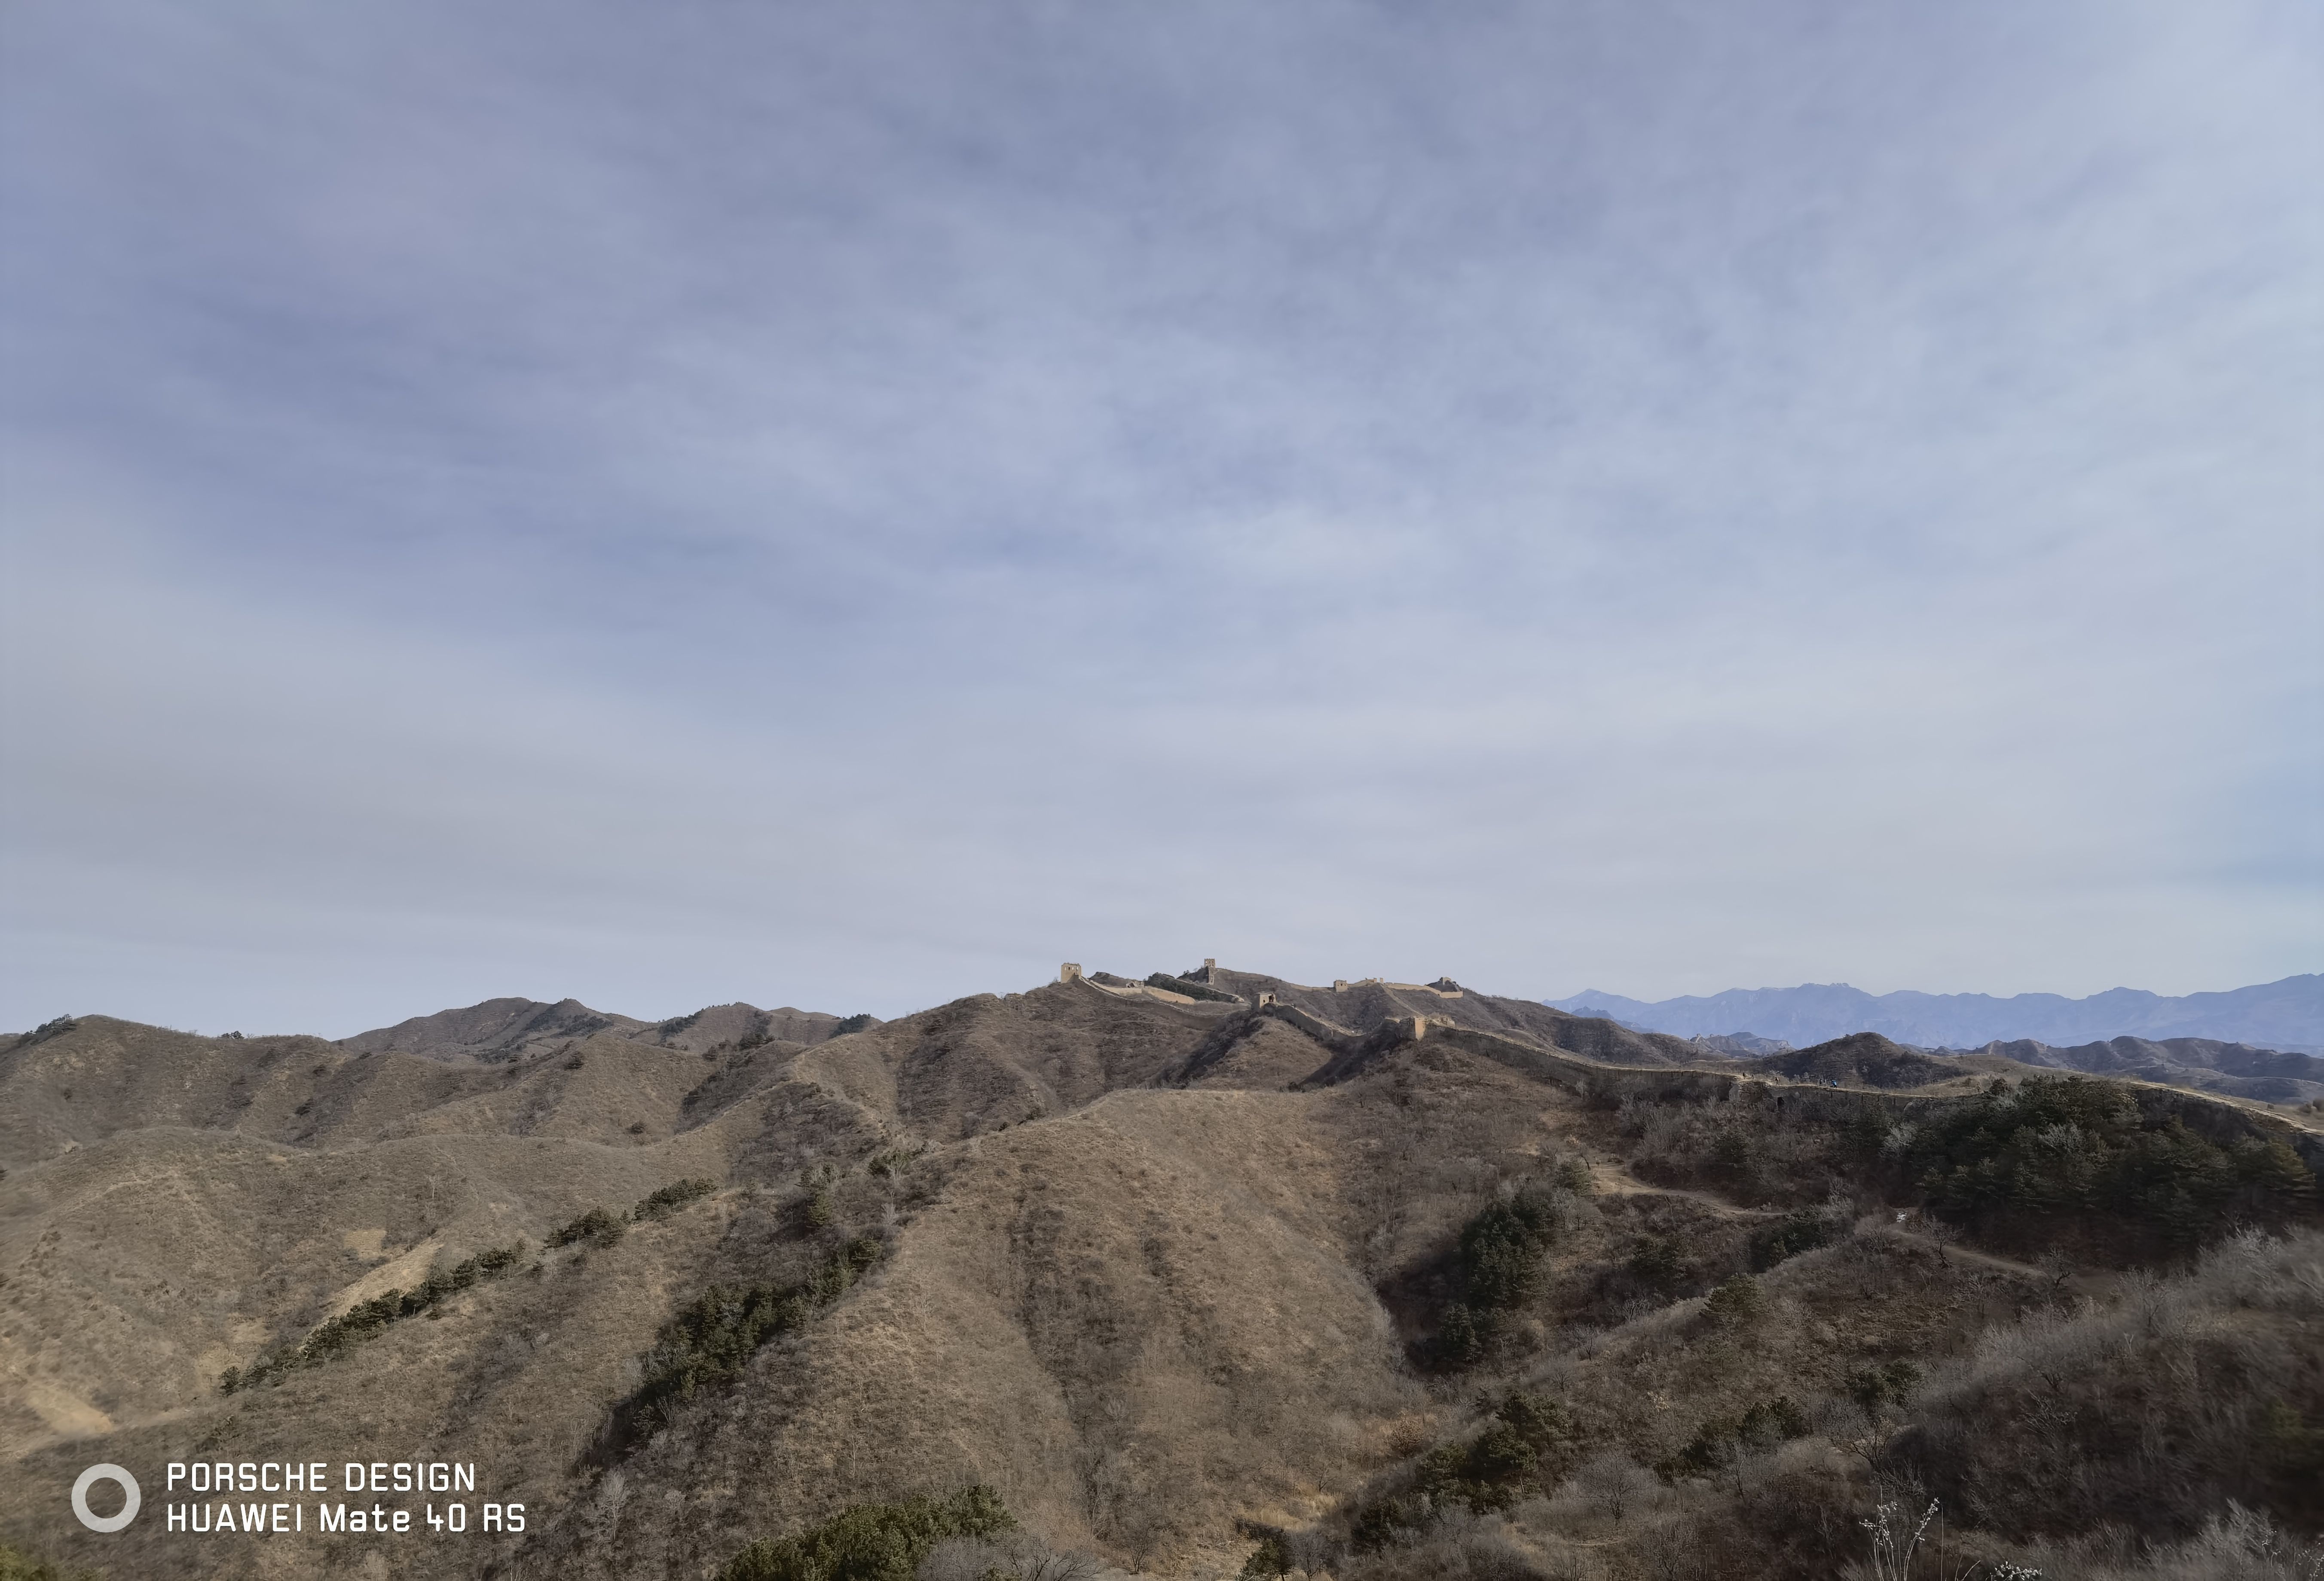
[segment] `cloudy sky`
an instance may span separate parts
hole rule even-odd
[[[659,1016],[727,999],[885,1014],[1049,978],[1061,959],[1138,973],[1215,957],[1300,979],[1453,976],[1503,993],[1664,995],[1810,980],[1959,992],[2219,989],[2323,966],[2324,14],[2301,0],[1384,4],[844,4],[27,0],[0,13],[0,326],[5,1026],[70,1012],[333,1035],[488,995],[525,994]]]

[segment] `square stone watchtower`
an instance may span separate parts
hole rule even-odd
[[[1066,962],[1061,964],[1058,979],[1061,983],[1080,979],[1083,976],[1083,968],[1079,963]]]

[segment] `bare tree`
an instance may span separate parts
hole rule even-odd
[[[1625,1454],[1609,1450],[1589,1459],[1575,1473],[1575,1483],[1600,1512],[1618,1525],[1644,1496],[1654,1479]]]
[[[1700,1573],[1701,1546],[1691,1528],[1683,1521],[1666,1521],[1647,1528],[1637,1540],[1634,1548],[1650,1581],[1691,1581]]]
[[[987,1581],[988,1577],[1006,1577],[1012,1581],[1093,1581],[1100,1569],[1094,1558],[1085,1553],[1056,1549],[1030,1532],[1016,1531],[996,1539],[968,1538],[945,1540],[931,1549],[916,1573],[918,1581]]]

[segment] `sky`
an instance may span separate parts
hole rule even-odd
[[[271,0],[22,2],[0,23],[0,1027],[97,1011],[198,1030],[352,1032],[503,994],[661,1016],[729,999],[880,1016],[1051,979],[1062,960],[1137,975],[1220,961],[1303,980],[1455,978],[1500,994],[1664,996],[1810,981],[1957,993],[2218,990],[2324,965],[2324,13],[2303,2],[1573,0],[1467,5],[503,0],[320,6]]]

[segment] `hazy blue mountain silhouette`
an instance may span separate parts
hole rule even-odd
[[[1691,1037],[1745,1034],[1808,1045],[1859,1032],[1875,1032],[1899,1043],[1923,1047],[1975,1047],[1997,1041],[2033,1040],[2050,1044],[2076,1044],[2127,1036],[2149,1039],[2200,1038],[2305,1052],[2324,1051],[2324,974],[2305,974],[2233,990],[2171,997],[2121,988],[2078,999],[2047,993],[2002,997],[1973,994],[1937,995],[1907,990],[1875,996],[1844,984],[1732,990],[1649,1003],[1591,989],[1549,1005],[1568,1012],[1607,1016],[1636,1028]]]

